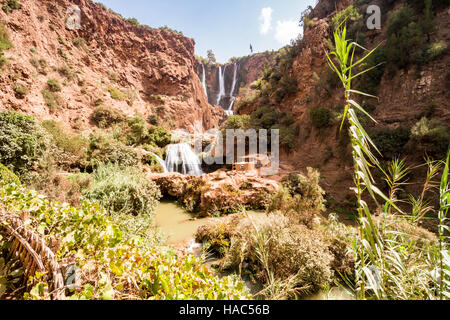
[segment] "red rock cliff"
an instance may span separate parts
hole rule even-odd
[[[89,0],[29,0],[20,2],[23,7],[7,15],[0,10],[0,19],[9,32],[13,48],[5,52],[8,64],[0,75],[0,108],[14,110],[35,115],[43,119],[55,119],[89,129],[89,118],[95,105],[102,104],[120,109],[130,116],[139,113],[145,116],[157,113],[166,127],[192,129],[197,121],[202,121],[203,130],[213,127],[224,117],[223,111],[207,103],[200,81],[194,70],[194,40],[172,31],[135,25],[100,5]],[[62,101],[55,110],[49,110],[41,92],[51,78],[63,83],[61,93]],[[66,26],[67,8],[74,3],[81,9],[81,30],[69,30]],[[18,85],[26,87],[28,92],[24,97],[18,98],[13,89]],[[113,99],[112,88],[118,89],[120,98]],[[42,66],[36,62],[42,61]]]

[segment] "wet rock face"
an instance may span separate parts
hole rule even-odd
[[[0,109],[13,109],[45,119],[55,119],[69,124],[82,123],[86,129],[90,127],[89,116],[98,101],[121,110],[131,116],[137,112],[145,116],[158,113],[154,109],[163,106],[158,115],[168,125],[193,131],[195,122],[202,122],[203,129],[208,129],[218,124],[226,116],[223,111],[208,104],[199,78],[194,70],[194,40],[172,31],[135,25],[91,0],[28,0],[21,2],[22,8],[7,15],[0,9],[0,20],[5,22],[5,26],[9,33],[14,47],[4,52],[9,62],[0,75],[0,83],[2,90],[0,97]],[[62,99],[61,104],[54,110],[49,110],[41,94],[49,78],[54,78],[64,84],[60,95]],[[69,30],[66,25],[67,8],[75,4],[81,9],[81,29]],[[28,92],[25,97],[17,98],[14,93],[16,83],[27,86]],[[108,89],[115,88],[122,93],[121,99],[114,99]],[[39,60],[45,61],[45,67],[39,66]],[[65,74],[59,71],[66,66]]]
[[[220,171],[213,173],[204,175],[200,177],[187,176],[176,173],[162,174],[149,174],[149,179],[153,180],[160,188],[163,195],[177,198],[182,205],[190,212],[196,213],[200,216],[214,216],[236,212],[244,208],[257,210],[266,208],[270,199],[270,196],[280,188],[278,184],[272,180],[265,179],[254,175],[230,171],[231,172]]]

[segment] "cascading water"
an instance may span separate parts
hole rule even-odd
[[[219,66],[219,91],[218,98],[216,104],[216,105],[220,105],[220,102],[223,96],[225,96],[225,83],[224,83],[226,68],[227,70],[227,66],[225,66],[223,71],[222,73],[222,68],[223,67]]]
[[[202,83],[206,97],[206,98],[208,102],[208,94],[206,81],[206,77],[204,65],[202,63]]]
[[[155,157],[158,162],[162,167],[164,169],[164,173],[167,173],[168,171],[166,164],[163,159],[162,160],[159,156],[152,152],[142,149],[141,150],[143,153],[151,155]]]
[[[237,75],[238,65],[236,62],[234,65],[234,72],[232,85],[230,93],[230,104],[228,110],[226,111],[227,115],[232,115],[234,114],[233,107],[235,102],[235,98],[234,94],[237,81]]]
[[[166,163],[168,172],[179,172],[183,174],[196,176],[200,176],[204,173],[201,168],[201,162],[199,158],[192,150],[189,144],[185,143],[179,144],[173,144],[168,146],[166,152]]]

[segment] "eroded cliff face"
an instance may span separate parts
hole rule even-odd
[[[89,0],[29,0],[20,1],[22,8],[7,14],[0,10],[0,19],[9,32],[13,48],[5,52],[8,64],[0,74],[0,109],[11,109],[36,116],[42,119],[55,119],[72,125],[77,128],[89,130],[91,126],[89,118],[95,105],[101,104],[119,109],[131,116],[138,113],[146,117],[156,113],[160,118],[163,125],[169,128],[183,128],[192,131],[194,127],[206,129],[216,126],[226,117],[222,109],[207,104],[200,80],[194,70],[194,40],[169,30],[155,29],[144,26],[137,26],[100,5]],[[63,85],[60,94],[62,100],[57,107],[49,108],[40,92],[46,88],[48,79],[56,79]],[[81,30],[70,30],[66,27],[67,9],[73,3],[81,8]],[[24,97],[18,97],[14,89],[18,85],[26,87],[28,92]]]
[[[340,121],[335,121],[326,127],[320,129],[313,126],[310,110],[315,107],[324,107],[337,114],[339,106],[344,106],[342,86],[338,86],[327,92],[321,89],[328,67],[325,53],[329,50],[326,39],[331,39],[330,24],[337,7],[339,12],[354,1],[337,1],[321,0],[314,10],[314,20],[304,29],[303,48],[293,62],[290,71],[298,81],[298,92],[277,104],[272,103],[271,107],[281,113],[285,112],[293,115],[295,119],[293,126],[298,126],[299,132],[295,142],[295,147],[288,151],[284,149],[281,154],[281,166],[291,171],[306,172],[307,167],[319,168],[322,177],[321,184],[331,199],[343,204],[352,197],[352,183],[353,165],[346,130],[339,131]],[[448,98],[449,83],[447,70],[450,63],[450,55],[448,54],[419,68],[415,66],[397,72],[393,75],[385,73],[378,87],[377,99],[357,99],[363,105],[368,105],[372,107],[371,113],[378,123],[367,123],[370,128],[385,128],[394,129],[402,126],[409,129],[426,114],[449,126],[450,120],[450,106]],[[443,41],[448,44],[450,37],[450,11],[446,9],[436,13],[437,31],[433,36],[432,42]],[[373,48],[381,42],[386,41],[386,15],[383,19],[382,30],[370,31],[366,33],[366,47]],[[416,146],[410,144],[405,147],[403,156],[407,157],[408,166],[413,167],[424,162],[424,155],[416,150]],[[424,168],[417,168],[411,176],[411,182],[423,181],[426,173]],[[239,110],[239,114],[249,114],[261,105],[259,100]],[[409,192],[417,192],[420,185],[411,184],[407,187]]]

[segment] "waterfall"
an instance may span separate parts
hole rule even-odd
[[[224,82],[225,74],[227,66],[226,65],[224,69],[222,74],[222,68],[223,67],[219,66],[219,92],[217,101],[216,105],[220,105],[220,102],[222,98],[225,94],[225,86]]]
[[[234,65],[234,73],[232,85],[230,93],[230,97],[234,98],[234,93],[236,85],[237,79],[237,72],[238,66],[236,62]]]
[[[233,108],[235,101],[236,98],[235,97],[231,97],[231,101],[230,104],[229,109],[225,111],[228,116],[233,115],[234,115],[234,111]]]
[[[164,173],[167,173],[168,171],[166,164],[163,159],[162,160],[159,156],[152,152],[145,150],[146,149],[141,149],[142,152],[146,154],[149,154],[155,157],[158,162],[162,167],[164,169]]]
[[[202,83],[204,90],[207,101],[208,101],[208,95],[207,88],[206,77],[204,65],[202,63]]]
[[[200,176],[203,174],[201,167],[201,162],[199,158],[192,150],[189,144],[185,143],[179,144],[173,144],[168,146],[166,152],[166,162],[167,168],[169,172],[179,172],[183,174],[189,175]]]
[[[235,98],[234,94],[237,81],[237,75],[238,65],[236,62],[234,65],[234,73],[232,85],[230,93],[230,104],[228,110],[226,111],[227,115],[234,115],[233,108],[235,102]]]

